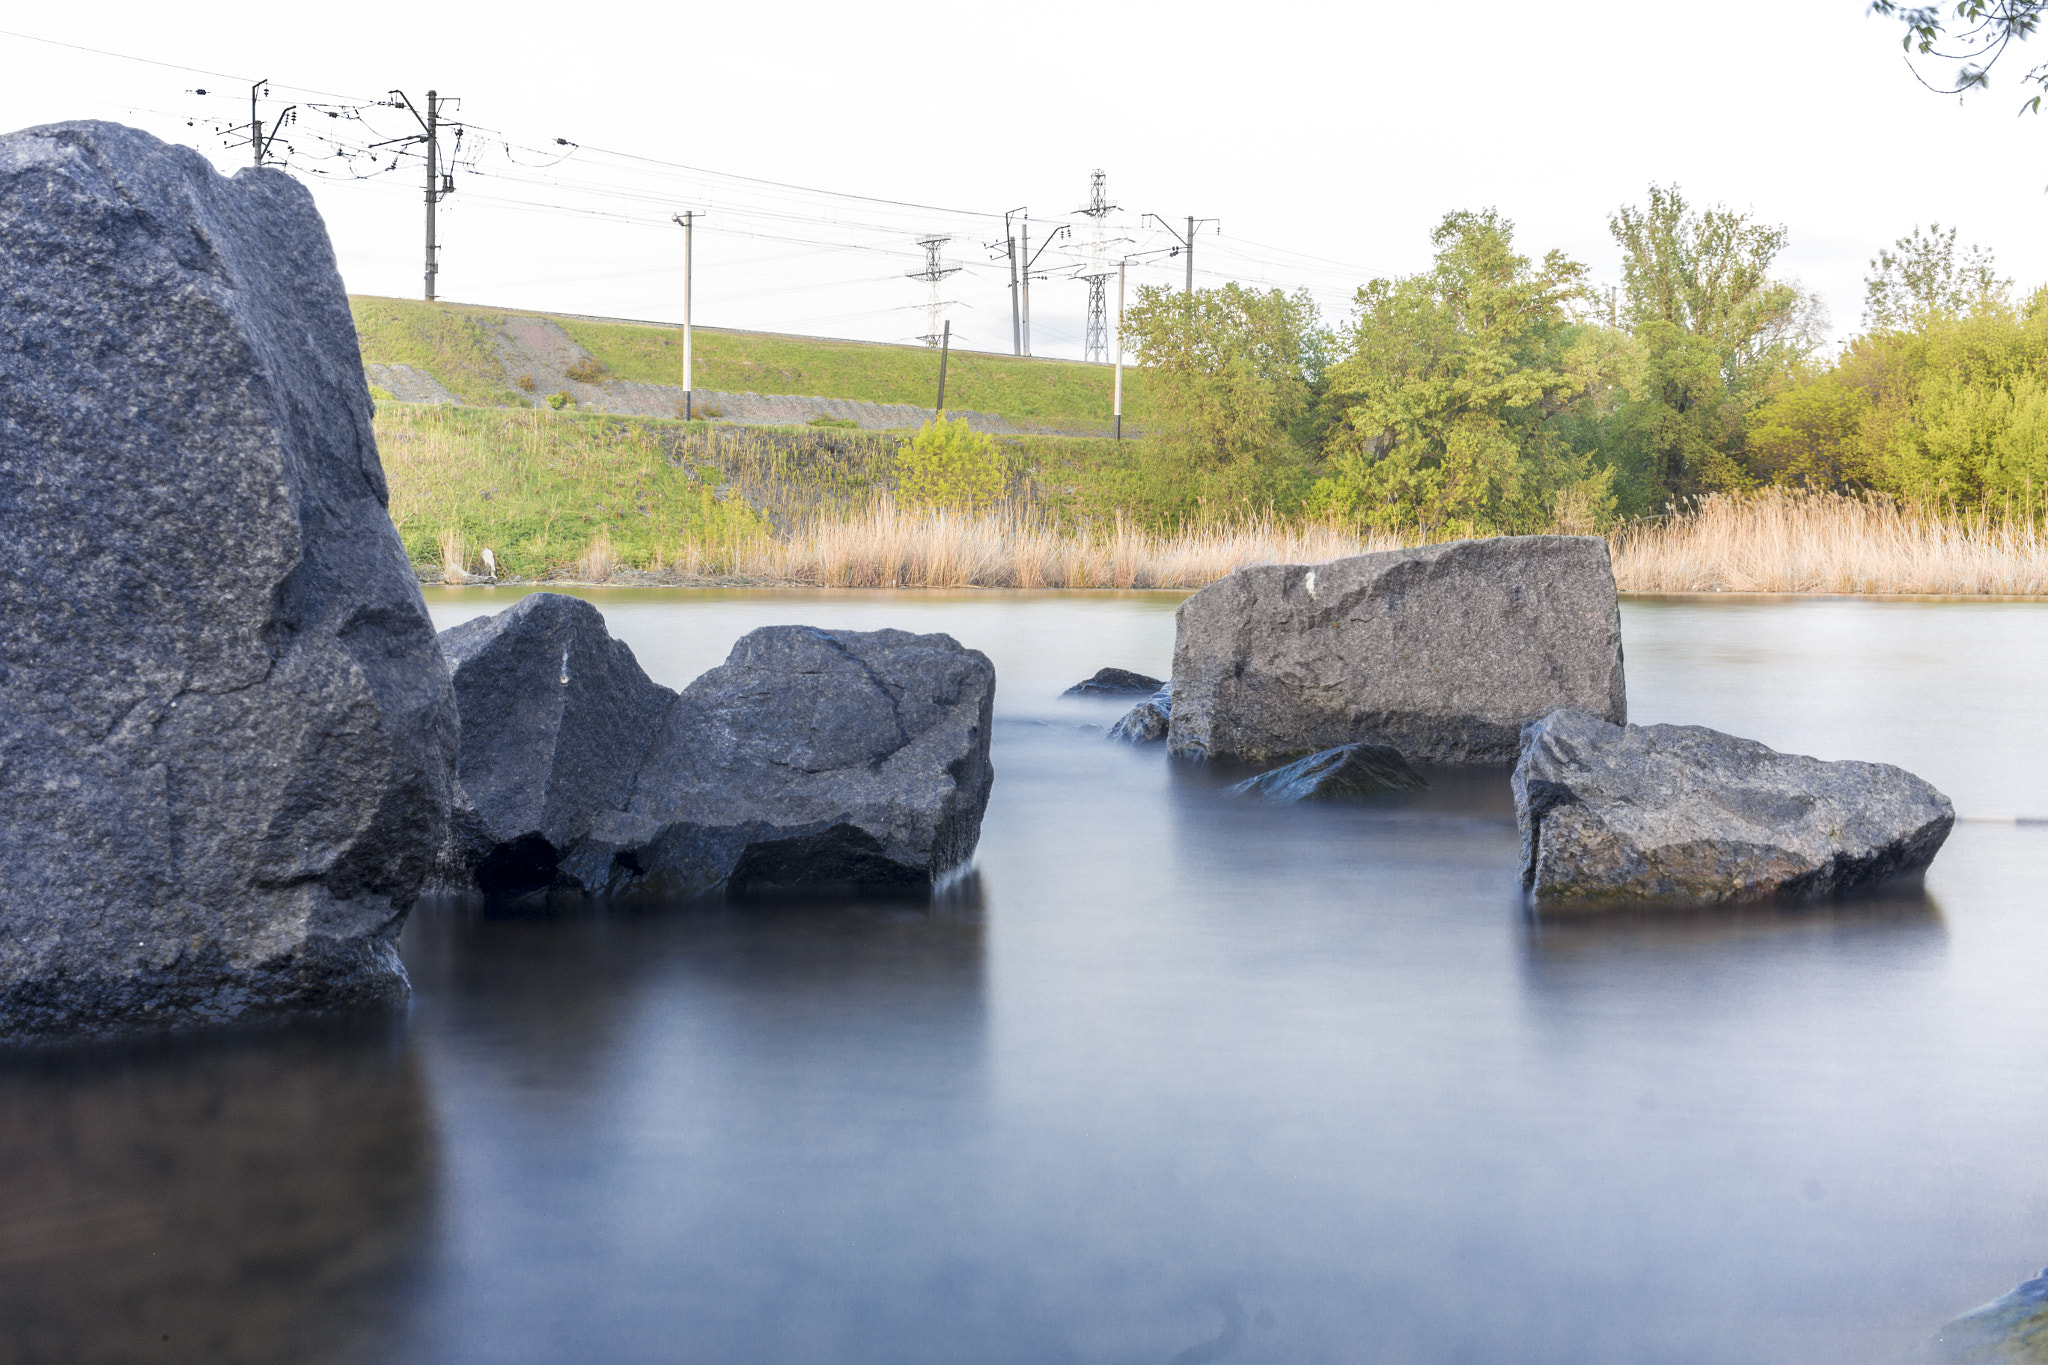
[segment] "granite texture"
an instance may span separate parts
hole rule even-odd
[[[1061,695],[1071,697],[1104,696],[1145,696],[1156,692],[1163,684],[1162,680],[1119,668],[1105,667],[1089,678],[1065,690]]]
[[[1174,696],[1168,748],[1175,757],[1275,761],[1357,742],[1392,746],[1415,764],[1512,764],[1523,725],[1559,707],[1576,707],[1621,723],[1626,717],[1618,602],[1606,544],[1597,537],[1538,536],[1455,542],[1305,565],[1257,565],[1240,570],[1192,595],[1179,609],[1173,672]]]
[[[0,810],[0,1037],[19,1040],[181,1027],[269,1012],[401,1001],[409,990],[395,940],[445,831],[456,745],[456,708],[423,601],[390,518],[354,328],[324,228],[305,189],[283,173],[249,168],[226,180],[195,153],[117,125],[79,121],[0,137]]]
[[[1851,891],[1926,868],[1955,823],[1951,803],[1923,779],[1891,765],[1781,754],[1759,743],[1696,726],[1618,726],[1582,712],[1558,711],[1527,727],[1512,783],[1522,840],[1522,883],[1539,903],[1664,899],[1695,903],[1817,898]]]
[[[1412,791],[1427,788],[1427,781],[1406,762],[1398,750],[1382,745],[1353,744],[1322,751],[1237,784],[1230,789],[1235,794],[1281,803],[1311,800],[1339,800],[1361,797],[1381,792]]]
[[[801,626],[763,628],[738,641],[727,661],[678,694],[647,681],[625,645],[608,638],[595,608],[556,594],[534,594],[503,614],[455,627],[443,635],[462,708],[464,810],[441,863],[445,879],[507,896],[553,887],[595,894],[682,898],[720,894],[736,900],[850,894],[929,895],[936,882],[971,858],[994,775],[988,756],[995,673],[985,656],[946,637],[892,631],[831,633]]]
[[[648,679],[627,645],[610,637],[600,611],[582,599],[546,592],[528,595],[506,611],[453,626],[440,637],[462,720],[459,809],[440,871],[444,882],[472,878],[488,893],[515,893],[553,884],[561,855],[582,840],[599,814],[625,809],[648,747],[678,695]]]
[[[1172,684],[1162,684],[1155,693],[1123,716],[1108,730],[1108,739],[1133,744],[1157,743],[1167,738],[1172,712]]]

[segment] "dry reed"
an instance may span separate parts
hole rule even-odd
[[[2048,542],[2027,514],[1989,508],[1942,511],[1883,498],[1768,490],[1748,496],[1708,496],[1688,511],[1624,528],[1613,537],[1617,583],[1624,592],[1723,592],[1982,595],[2048,595]]]
[[[439,545],[444,583],[464,583],[467,579],[465,538],[459,529],[446,529],[439,535]]]

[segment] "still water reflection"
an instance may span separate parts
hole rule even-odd
[[[995,787],[975,876],[939,907],[634,908],[568,905],[517,917],[454,901],[422,905],[406,935],[417,1003],[396,1038],[304,1034],[42,1061],[0,1075],[0,1336],[12,1359],[841,1362],[1864,1361],[1911,1359],[1942,1320],[1998,1295],[2048,1261],[2048,829],[1965,822],[1919,892],[1823,908],[1532,924],[1520,912],[1505,774],[1445,774],[1421,797],[1339,809],[1272,809],[1225,798],[1226,773],[1187,772],[1100,738],[1117,705],[1059,701],[1060,688],[1106,664],[1165,672],[1175,595],[616,593],[589,593],[658,680],[680,686],[760,623],[943,629],[994,657],[999,676]],[[2048,814],[2038,680],[2048,659],[2048,607],[2031,604],[1632,601],[1623,610],[1634,718],[1703,721],[1808,753],[1900,761],[1948,790],[1964,815]],[[442,626],[514,595],[432,593]]]

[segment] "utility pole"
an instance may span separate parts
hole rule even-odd
[[[1021,225],[1020,278],[1022,295],[1021,316],[1021,354],[1027,357],[1032,355],[1030,319],[1029,283],[1037,258],[1063,234],[1069,233],[1070,229],[1064,225],[1055,228],[1035,254],[1029,250],[1028,219]]]
[[[1199,219],[1191,215],[1186,218],[1186,233],[1184,237],[1161,216],[1147,213],[1144,218],[1155,222],[1177,242],[1176,254],[1185,253],[1186,259],[1185,294],[1192,295],[1194,266],[1194,245],[1198,224],[1215,224],[1220,235],[1220,219]]]
[[[251,111],[250,138],[254,163],[259,168],[264,165],[264,146],[263,127],[258,109],[258,100],[259,94],[267,83],[267,79],[252,84],[250,93]]]
[[[436,299],[437,254],[436,231],[436,209],[439,197],[440,176],[438,154],[438,124],[439,106],[437,92],[431,89],[427,92],[427,111],[425,123],[425,154],[426,174],[425,197],[425,257],[424,294],[426,301],[432,302]]]
[[[259,99],[267,94],[267,79],[253,83],[250,90],[251,116],[247,131],[247,139],[252,151],[253,164],[259,168],[269,164],[268,159],[278,134],[287,126],[295,121],[296,105],[289,106],[279,114],[266,135],[259,109]],[[206,93],[203,89],[193,92],[202,95]],[[225,144],[232,147],[231,140]]]
[[[1115,353],[1113,393],[1114,439],[1121,441],[1123,346],[1122,326],[1124,311],[1126,267],[1128,261],[1119,261],[1117,275],[1118,283],[1114,349]]]
[[[1013,355],[1022,356],[1024,352],[1022,314],[1019,291],[1019,261],[1017,236],[1011,228],[1010,217],[1028,213],[1028,208],[1021,208],[1005,214],[1006,244],[1010,277],[1010,290],[1013,314]]]
[[[454,128],[457,151],[465,129],[461,124],[444,124],[441,111],[453,99],[444,99],[431,89],[427,92],[424,116],[403,91],[392,90],[386,107],[404,108],[413,114],[421,129],[420,133],[372,144],[371,149],[401,144],[423,143],[426,170],[425,191],[425,239],[424,298],[430,302],[435,301],[438,269],[438,248],[436,232],[436,208],[439,201],[454,192],[453,174],[441,170],[439,138],[443,126]]]
[[[682,384],[684,391],[683,416],[686,421],[693,419],[692,318],[693,263],[692,258],[694,217],[702,215],[703,211],[687,210],[673,216],[673,220],[684,228],[685,236]]]
[[[947,368],[950,344],[950,319],[944,323],[940,348],[941,354],[935,412],[935,417],[942,416],[945,409],[945,391]]]

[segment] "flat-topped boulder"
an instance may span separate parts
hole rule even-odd
[[[1068,697],[1111,696],[1145,696],[1156,692],[1163,684],[1162,680],[1115,667],[1104,667],[1089,678],[1065,690],[1062,695]]]
[[[1722,902],[1820,898],[1867,887],[1926,868],[1955,823],[1951,802],[1924,780],[1893,765],[1782,754],[1760,743],[1696,726],[1618,726],[1582,712],[1559,711],[1529,725],[1512,781],[1523,846],[1522,883],[1538,902],[1590,902],[1649,899]]]
[[[1606,543],[1598,537],[1531,536],[1457,542],[1302,565],[1259,565],[1238,570],[1189,597],[1178,610],[1169,750],[1175,757],[1273,761],[1356,743],[1393,746],[1412,764],[1512,764],[1523,725],[1561,707],[1581,709],[1618,723],[1627,719],[1617,596]]]
[[[735,900],[799,894],[929,894],[933,884],[972,857],[993,779],[989,748],[995,676],[988,658],[945,635],[896,631],[830,632],[798,625],[757,629],[736,644],[727,661],[685,688],[650,747],[626,809],[599,819],[563,867],[578,883],[593,890],[689,897],[720,889]]]
[[[252,168],[223,179],[196,153],[114,124],[79,121],[0,137],[0,750],[0,1038],[21,1039],[187,1027],[260,1014],[402,1001],[409,990],[396,939],[446,830],[457,739],[455,702],[420,592],[390,517],[354,325],[324,227],[304,186],[281,172]]]
[[[1384,745],[1353,744],[1324,751],[1236,784],[1230,790],[1235,794],[1281,803],[1354,799],[1384,792],[1416,791],[1426,788],[1429,783],[1405,761],[1399,751]]]
[[[601,614],[592,604],[561,593],[531,593],[506,611],[459,624],[439,636],[463,722],[459,777],[463,796],[441,872],[443,880],[471,878],[488,893],[513,894],[553,884],[563,854],[584,838],[597,816],[626,808],[648,749],[679,694],[648,679],[627,645],[610,637]]]

